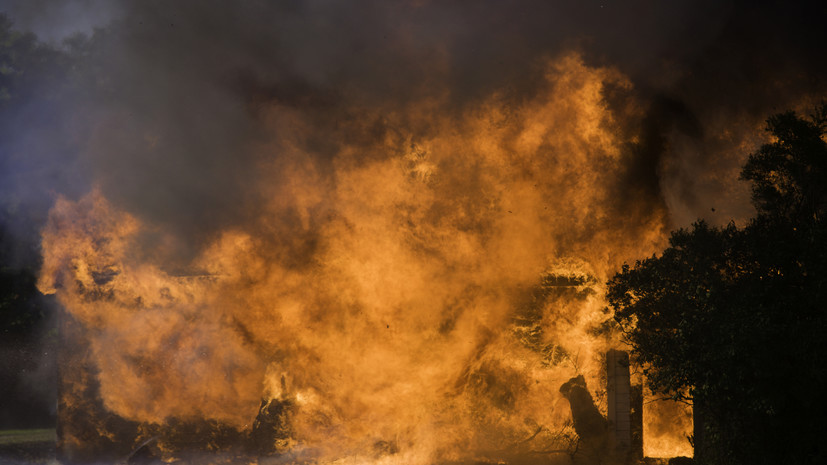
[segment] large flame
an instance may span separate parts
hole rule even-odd
[[[639,116],[626,78],[614,69],[588,67],[576,53],[548,61],[541,88],[528,97],[503,91],[458,112],[445,96],[397,107],[349,107],[331,133],[322,134],[300,108],[274,103],[259,110],[276,138],[257,142],[258,178],[249,180],[262,199],[248,222],[235,224],[213,236],[183,268],[169,258],[177,242],[156,224],[124,209],[99,188],[78,201],[58,200],[43,233],[42,291],[55,293],[68,312],[89,330],[92,357],[99,370],[100,393],[106,408],[127,419],[151,423],[191,417],[214,419],[243,429],[251,426],[261,398],[288,399],[295,404],[291,449],[308,451],[320,460],[360,461],[376,456],[377,444],[392,444],[394,463],[432,463],[544,441],[554,441],[567,426],[570,412],[557,388],[576,373],[585,375],[591,389],[600,389],[601,353],[620,341],[606,324],[601,285],[622,262],[654,253],[663,246],[666,228],[663,208],[632,208],[616,199],[630,133],[622,121]],[[334,145],[333,156],[322,156],[313,149],[321,144]]]

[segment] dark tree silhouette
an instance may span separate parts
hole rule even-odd
[[[731,224],[718,229],[701,221],[672,234],[669,247],[660,255],[625,266],[608,283],[607,300],[646,374],[651,390],[693,403],[696,417],[695,442],[698,463],[734,464],[827,463],[827,451],[823,439],[827,409],[821,397],[827,390],[827,337],[827,238],[824,215],[827,186],[827,143],[825,139],[827,105],[822,105],[807,119],[789,111],[769,118],[767,128],[774,140],[749,156],[740,178],[751,182],[757,216],[741,229]]]

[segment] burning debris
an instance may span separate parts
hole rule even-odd
[[[582,443],[582,448],[590,461],[601,462],[600,456],[607,455],[610,450],[608,423],[596,406],[592,397],[586,386],[585,378],[581,375],[571,379],[560,387],[560,391],[570,404],[574,427],[577,434]]]
[[[252,427],[250,434],[250,440],[251,450],[261,455],[270,455],[287,452],[296,440],[291,437],[292,431],[290,418],[295,408],[294,403],[287,399],[271,399],[269,400],[262,400],[260,408]]]

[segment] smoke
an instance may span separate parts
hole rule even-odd
[[[16,28],[35,33],[41,41],[57,44],[68,37],[77,34],[89,33],[95,28],[103,27],[111,20],[120,14],[120,3],[101,0],[3,0],[0,4],[0,11],[14,19]]]
[[[55,177],[31,174],[16,193],[29,203],[42,202],[41,184],[48,184],[54,206],[43,230],[41,291],[55,293],[67,311],[90,331],[90,351],[99,371],[100,393],[106,408],[130,420],[160,424],[170,418],[202,417],[248,428],[263,395],[297,403],[296,443],[327,458],[363,454],[377,442],[389,441],[412,462],[457,458],[458,451],[501,449],[531,435],[538,425],[563,428],[567,414],[556,388],[573,374],[582,373],[596,386],[601,351],[618,341],[605,328],[600,286],[620,264],[658,251],[668,230],[703,216],[718,224],[751,216],[745,187],[734,183],[743,158],[760,140],[760,123],[769,112],[806,104],[823,93],[822,28],[814,24],[822,11],[767,2],[570,2],[194,2],[124,2],[111,9],[107,26],[64,46],[81,53],[51,126],[30,117],[14,140],[21,154],[41,138],[64,150],[41,149],[7,161],[12,172],[33,173],[22,166],[47,166]],[[69,17],[64,25],[19,3],[10,11],[27,28],[47,22],[57,31],[73,31],[103,22]],[[549,277],[570,283],[555,287]]]
[[[722,187],[723,180],[709,184],[699,180],[720,168],[728,173],[739,166],[742,132],[752,133],[769,112],[800,104],[803,97],[823,87],[817,80],[823,60],[818,60],[818,12],[772,3],[760,4],[676,2],[666,5],[629,2],[447,2],[248,2],[234,6],[210,2],[127,2],[105,11],[113,18],[107,30],[98,32],[80,72],[82,100],[70,101],[73,136],[82,140],[79,155],[107,196],[141,216],[166,223],[188,238],[247,221],[260,201],[258,187],[249,185],[259,159],[252,148],[257,138],[280,137],[262,126],[259,110],[271,102],[300,108],[317,127],[332,130],[353,106],[392,106],[437,98],[443,101],[439,111],[457,112],[506,89],[516,98],[530,98],[541,78],[545,60],[575,48],[591,65],[614,67],[629,78],[648,115],[644,120],[643,143],[627,184],[649,198],[672,196],[678,225],[710,212],[705,193]],[[14,3],[9,11],[25,26],[61,8],[75,8],[84,2]],[[82,30],[88,15],[69,15],[52,29]],[[336,142],[319,140],[313,155],[328,158],[336,151]],[[730,217],[746,217],[743,199],[723,212]],[[680,107],[681,119],[696,119],[692,129],[663,112]],[[50,166],[68,164],[52,152],[39,161]],[[720,158],[737,159],[735,163],[720,163]],[[668,110],[662,102],[676,102]],[[726,136],[730,144],[715,141]]]

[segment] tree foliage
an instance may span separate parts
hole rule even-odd
[[[827,463],[822,434],[827,413],[821,397],[827,388],[824,366],[827,361],[827,252],[824,213],[827,190],[827,105],[822,105],[807,119],[789,111],[769,118],[766,126],[773,140],[748,157],[740,178],[752,182],[753,200],[758,214],[746,227],[712,227],[702,221],[672,234],[669,245],[662,255],[624,266],[609,282],[607,300],[644,370],[651,390],[694,403],[697,414],[703,409],[703,428],[695,434],[703,438],[703,444],[696,444],[696,456],[706,463]]]
[[[15,180],[12,174],[16,166],[16,158],[21,158],[20,150],[13,143],[15,131],[19,131],[18,121],[26,110],[25,105],[32,101],[36,86],[52,74],[45,69],[52,69],[61,53],[39,43],[33,33],[25,34],[13,29],[11,20],[0,14],[0,333],[7,341],[12,338],[31,336],[37,324],[42,320],[44,313],[35,284],[38,264],[37,230],[22,219],[27,213],[21,211],[17,197],[11,189]]]
[[[52,317],[52,300],[39,293],[35,285],[39,259],[39,228],[46,214],[46,203],[26,202],[32,198],[47,199],[44,190],[55,185],[56,176],[44,161],[50,157],[67,157],[68,149],[56,143],[48,143],[61,127],[61,118],[70,108],[65,104],[66,90],[71,83],[72,55],[64,50],[39,42],[33,34],[16,31],[8,17],[0,14],[0,381],[0,398],[10,401],[0,411],[0,427],[41,427],[54,424],[54,393],[56,328]]]
[[[776,139],[773,143],[766,144],[749,157],[741,176],[742,180],[752,181],[753,201],[760,215],[782,218],[792,224],[815,222],[822,220],[825,207],[827,207],[827,151],[823,137],[827,128],[827,105],[822,105],[807,119],[800,118],[793,112],[782,113],[768,118],[767,129]]]

